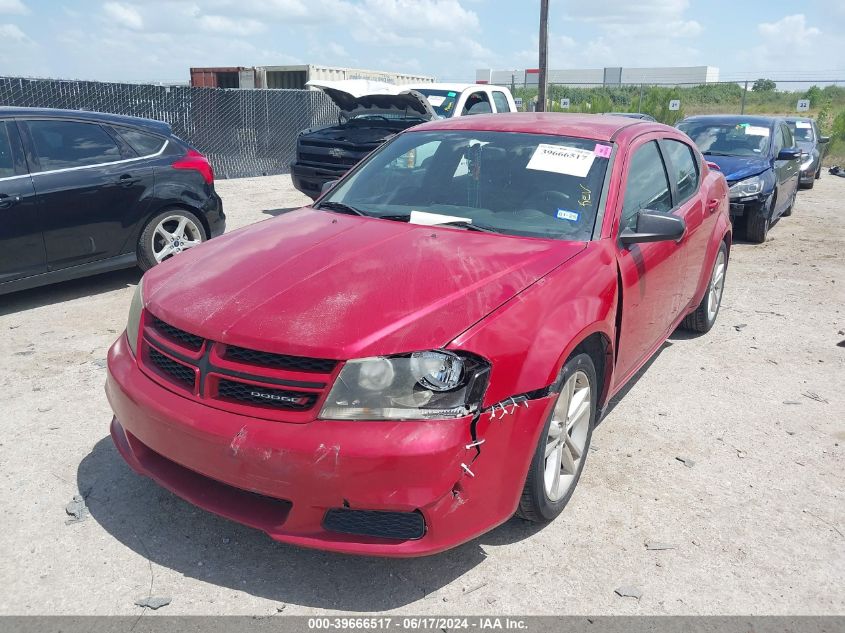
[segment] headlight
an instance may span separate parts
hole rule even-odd
[[[810,167],[814,161],[816,156],[812,151],[811,153],[803,153],[801,159],[802,163],[801,164],[801,169],[804,170]]]
[[[143,276],[137,284],[130,306],[126,330],[128,342],[133,355],[137,355],[137,347],[140,325],[141,314],[143,307]]]
[[[730,187],[730,197],[736,198],[756,195],[762,192],[764,185],[763,179],[759,176],[755,176],[739,181]]]
[[[489,365],[481,359],[471,356],[436,350],[391,357],[375,357],[348,361],[337,378],[321,411],[319,418],[333,420],[409,420],[462,417],[476,411],[480,405],[489,377]]]

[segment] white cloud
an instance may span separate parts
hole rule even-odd
[[[139,30],[143,29],[144,25],[142,17],[139,11],[135,8],[126,3],[114,2],[109,2],[102,5],[107,17],[119,26],[135,30]]]
[[[805,71],[809,68],[819,68],[819,59],[824,59],[826,51],[844,50],[845,40],[841,32],[827,32],[817,27],[809,25],[805,14],[795,14],[786,16],[774,22],[764,22],[757,25],[758,44],[739,52],[737,57],[748,70],[758,70],[775,76],[784,72]]]
[[[252,35],[266,30],[266,26],[260,21],[250,18],[234,18],[218,15],[204,15],[199,17],[200,28],[209,32],[240,36]]]
[[[0,39],[18,43],[27,42],[30,40],[27,36],[17,25],[11,24],[0,24]]]
[[[29,13],[29,9],[19,0],[0,0],[0,14],[9,14],[24,15]]]

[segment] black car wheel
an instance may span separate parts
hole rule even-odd
[[[190,212],[179,208],[174,208],[163,211],[150,220],[145,227],[140,236],[137,250],[139,265],[144,271],[175,255],[200,244],[208,239],[204,226],[197,216]]]
[[[773,194],[769,199],[767,203],[763,204],[756,210],[751,209],[747,212],[745,228],[745,236],[747,240],[756,243],[761,243],[765,242],[771,222],[772,211],[775,207],[775,197]]]

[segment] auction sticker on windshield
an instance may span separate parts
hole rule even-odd
[[[594,151],[571,147],[540,143],[526,166],[529,169],[552,172],[579,177],[586,177],[596,156]]]
[[[762,136],[767,137],[771,134],[769,128],[764,127],[760,126],[752,126],[750,125],[745,127],[745,134],[752,136]]]

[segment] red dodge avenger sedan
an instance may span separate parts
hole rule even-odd
[[[726,180],[707,164],[687,136],[665,125],[626,118],[546,114],[509,114],[437,120],[403,132],[369,156],[314,204],[213,240],[148,271],[135,291],[126,331],[110,350],[107,394],[115,414],[110,431],[119,452],[133,469],[202,508],[266,532],[277,541],[341,552],[393,556],[429,555],[472,539],[517,514],[534,522],[551,522],[568,503],[584,467],[592,434],[610,398],[637,372],[678,325],[703,333],[712,327],[719,311],[731,240]]]

